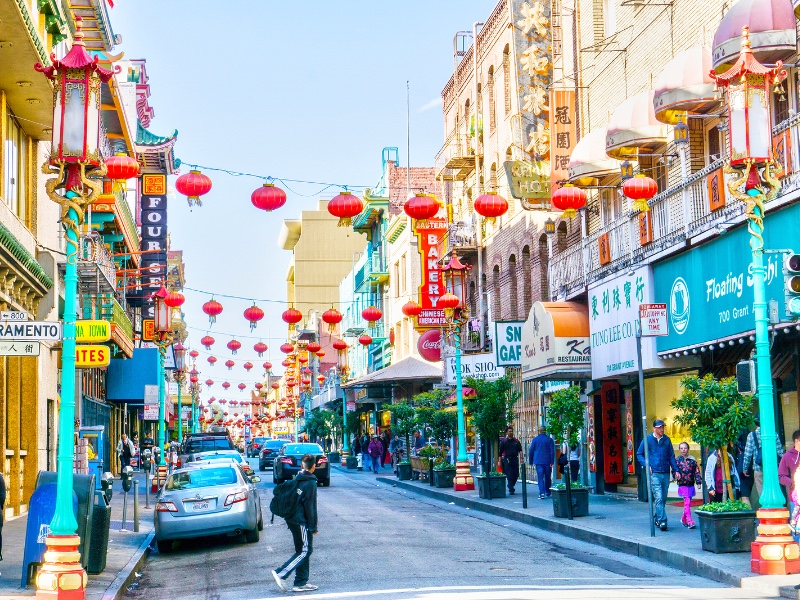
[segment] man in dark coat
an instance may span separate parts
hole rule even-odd
[[[555,444],[552,438],[547,435],[545,427],[539,427],[539,433],[532,441],[529,450],[529,464],[534,465],[536,469],[539,492],[539,499],[543,499],[551,496],[552,492],[550,490],[552,483],[552,470],[555,457]]]
[[[499,449],[510,495],[514,495],[516,483],[519,477],[520,457],[522,454],[522,447],[520,441],[514,437],[513,431],[513,427],[510,426],[506,428],[506,437],[501,441]]]

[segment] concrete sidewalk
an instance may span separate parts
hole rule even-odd
[[[650,538],[648,505],[635,499],[609,495],[590,495],[589,515],[571,520],[553,517],[552,499],[538,500],[538,486],[528,482],[528,509],[522,507],[522,482],[518,482],[515,495],[499,499],[485,500],[478,497],[478,491],[456,492],[451,488],[442,489],[433,487],[427,482],[397,480],[389,467],[382,469],[378,475],[369,472],[349,470],[335,465],[336,469],[353,477],[366,478],[442,501],[510,519],[556,533],[667,565],[685,572],[715,580],[733,586],[749,588],[777,596],[798,598],[798,591],[792,587],[800,582],[800,575],[786,576],[755,576],[750,570],[750,553],[713,554],[702,550],[699,529],[689,530],[681,525],[682,499],[677,498],[668,500],[667,510],[670,527],[666,533],[656,529],[656,538]],[[679,501],[681,506],[672,506]]]
[[[89,576],[86,596],[87,600],[116,600],[122,597],[127,587],[135,577],[135,572],[141,569],[154,535],[153,522],[153,512],[154,496],[150,495],[150,509],[145,509],[143,476],[137,473],[140,493],[139,532],[133,532],[133,492],[128,493],[128,502],[126,531],[120,531],[121,527],[123,496],[120,480],[115,480],[113,486],[112,509],[106,567],[103,573]],[[3,560],[0,564],[0,600],[16,600],[36,596],[35,583],[24,589],[20,588],[25,535],[28,518],[24,515],[7,521],[3,528]]]

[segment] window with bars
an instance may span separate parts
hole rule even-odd
[[[490,133],[493,132],[496,126],[496,113],[494,87],[494,67],[489,67],[487,84],[489,119],[489,127]]]
[[[524,246],[521,253],[522,259],[523,291],[523,316],[527,316],[529,313],[533,302],[532,279],[532,273],[531,254],[529,246]]]
[[[503,70],[504,101],[505,114],[508,115],[511,111],[511,78],[510,55],[509,47],[507,44],[503,52],[502,66]]]

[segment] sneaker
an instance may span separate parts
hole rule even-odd
[[[687,526],[688,529],[694,529],[696,528],[696,524],[694,522],[690,522]]]
[[[301,586],[294,586],[291,591],[296,592],[301,592],[316,591],[319,587],[314,585],[309,584],[305,584]]]
[[[289,587],[286,581],[281,578],[274,569],[271,573],[277,585],[281,590],[285,592],[289,591]]]
[[[662,531],[667,531],[668,529],[667,523],[668,522],[664,521],[660,523],[659,522],[659,526],[661,530]]]
[[[545,495],[541,494],[540,494],[538,498],[541,500],[545,499]]]

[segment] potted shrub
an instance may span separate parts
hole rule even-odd
[[[389,407],[393,417],[393,431],[405,441],[406,452],[404,454],[404,460],[399,463],[397,473],[399,480],[410,480],[412,477],[412,467],[410,459],[410,437],[417,425],[415,411],[414,407],[404,401],[400,403],[394,404]]]
[[[514,406],[520,395],[514,388],[510,378],[506,376],[494,381],[472,378],[467,378],[466,384],[477,392],[473,398],[466,400],[466,410],[470,413],[473,424],[480,436],[485,449],[485,466],[494,464],[492,457],[496,456],[499,439],[505,428],[515,417]],[[483,472],[475,478],[478,482],[479,494],[481,498],[506,497],[505,475],[496,471]]]
[[[585,408],[580,399],[580,387],[572,386],[566,389],[559,390],[552,394],[547,412],[548,422],[546,428],[547,433],[553,436],[557,445],[560,446],[566,442],[569,447],[579,444],[579,433],[585,423],[584,412]],[[554,516],[558,517],[569,518],[576,516],[584,516],[588,515],[589,489],[581,486],[572,486],[569,474],[569,462],[565,470],[564,483],[551,487],[552,495]]]
[[[704,447],[719,450],[722,460],[723,480],[730,481],[730,465],[727,449],[737,438],[741,431],[752,428],[754,421],[752,397],[739,395],[734,377],[718,380],[709,374],[704,377],[686,376],[681,379],[682,393],[680,397],[673,400],[671,404],[677,411],[675,422],[689,429],[692,440]],[[703,505],[697,509],[703,550],[716,553],[749,551],[751,542],[755,540],[754,518],[756,513],[744,502],[727,500],[733,496],[730,484],[723,488],[723,501]]]
[[[455,465],[446,461],[443,461],[435,466],[433,471],[434,475],[434,485],[438,488],[452,488],[454,485],[454,480],[456,472],[456,468]]]

